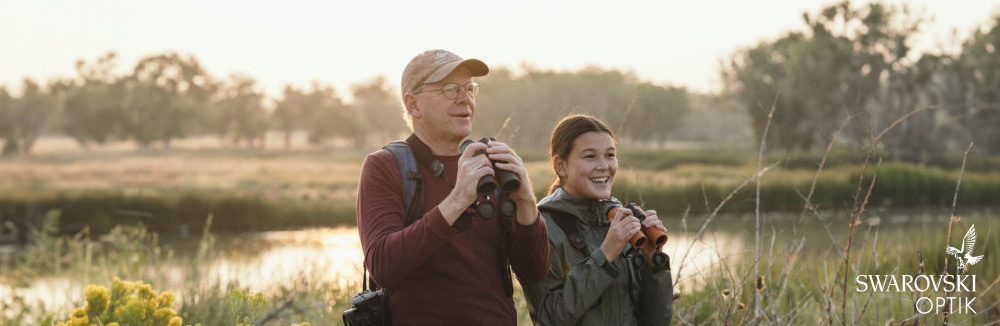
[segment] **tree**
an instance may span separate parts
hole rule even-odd
[[[233,75],[220,93],[220,97],[213,107],[214,114],[212,118],[213,129],[217,134],[238,144],[242,141],[246,142],[248,147],[253,147],[258,139],[262,142],[267,128],[267,114],[263,105],[263,93],[256,89],[256,82],[253,78],[241,75]]]
[[[126,96],[125,100],[127,113],[126,120],[126,132],[141,145],[145,146],[154,141],[161,141],[165,149],[169,147],[171,139],[183,137],[193,128],[198,112],[205,108],[216,89],[209,74],[203,69],[197,59],[192,56],[184,56],[174,53],[164,53],[143,58],[136,65],[132,74],[125,79]]]
[[[14,98],[9,93],[6,87],[0,87],[0,139],[4,140],[4,145],[2,149],[3,155],[9,155],[8,151],[16,153],[18,147],[11,147],[10,148],[12,142],[16,142],[16,138],[13,134],[15,129],[13,106]]]
[[[11,100],[6,114],[9,120],[4,136],[6,140],[2,151],[3,155],[10,155],[18,153],[28,154],[39,136],[45,132],[48,125],[48,121],[54,113],[58,111],[62,103],[61,92],[53,92],[47,91],[30,79],[24,79],[22,97]]]
[[[90,64],[81,59],[75,65],[82,84],[76,87],[70,87],[66,100],[62,130],[77,141],[82,147],[88,147],[90,143],[102,144],[116,136],[123,136],[123,117],[125,113],[122,103],[124,98],[123,84],[113,72],[117,65],[115,52],[110,52]]]
[[[408,130],[403,117],[404,112],[401,100],[395,96],[394,92],[383,77],[377,77],[371,80],[353,86],[353,100],[352,107],[360,116],[364,122],[366,134],[375,136],[377,143],[381,144],[395,139]]]
[[[314,91],[308,95],[309,103],[314,106],[313,117],[310,121],[308,129],[310,143],[318,144],[335,137],[343,137],[351,140],[355,146],[361,146],[365,140],[367,132],[365,123],[352,107],[345,105],[337,95],[333,88],[327,87],[314,86]]]
[[[771,105],[778,107],[767,140],[769,145],[786,150],[809,150],[825,143],[824,136],[832,134],[846,116],[856,116],[864,123],[870,123],[873,115],[878,115],[885,107],[875,106],[870,108],[875,112],[864,111],[876,98],[883,79],[905,66],[909,39],[918,29],[923,20],[911,16],[906,8],[889,7],[875,2],[858,8],[845,1],[827,7],[814,17],[803,13],[804,21],[808,27],[808,33],[790,32],[775,41],[763,42],[751,48],[739,50],[723,69],[723,77],[727,82],[728,93],[738,99],[749,111],[758,140],[763,131]],[[867,142],[869,126],[864,124],[848,134],[859,143]]]
[[[309,104],[307,99],[308,94],[290,85],[285,87],[283,94],[283,98],[276,103],[272,118],[284,135],[284,147],[286,151],[290,149],[292,132],[305,128],[309,120],[314,114],[314,107]],[[314,90],[322,87],[314,81],[313,86]]]
[[[963,79],[966,83],[966,89],[960,89],[965,96],[965,105],[961,105],[953,111],[958,115],[978,147],[993,155],[1000,155],[1000,129],[995,127],[1000,124],[1000,54],[997,53],[1000,48],[1000,15],[993,18],[992,25],[987,27],[985,31],[981,28],[974,32],[970,39],[963,44],[962,52],[956,63],[958,67],[953,71],[959,74],[958,79]]]
[[[680,125],[682,118],[687,115],[691,108],[686,89],[673,87],[666,88],[647,83],[642,83],[637,86],[632,110],[626,118],[626,123],[620,132],[622,137],[628,137],[632,139],[644,141],[654,141],[661,144],[665,141],[670,130],[674,130]]]
[[[879,100],[872,106],[881,108],[874,117],[877,121],[876,128],[883,129],[910,112],[942,101],[935,91],[934,77],[942,72],[942,57],[925,53],[916,63],[889,70],[888,78],[883,81],[884,85]],[[947,140],[942,133],[936,131],[940,129],[937,112],[924,112],[909,117],[901,122],[892,133],[887,134],[882,141],[893,159],[912,162],[925,162],[934,157],[942,156],[946,152]]]
[[[688,111],[689,105],[686,89],[666,87],[641,82],[631,73],[591,67],[575,72],[558,72],[541,70],[524,66],[525,74],[516,77],[510,70],[499,68],[495,69],[481,81],[482,91],[477,101],[476,130],[491,136],[495,136],[520,148],[544,149],[554,124],[569,113],[587,113],[604,120],[613,128],[617,129],[623,120],[627,121],[623,130],[616,130],[621,137],[662,142]],[[633,97],[636,101],[627,118],[625,114]]]

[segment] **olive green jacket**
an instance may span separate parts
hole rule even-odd
[[[594,200],[571,197],[560,188],[540,201],[539,208],[547,226],[551,252],[549,272],[543,280],[534,284],[521,284],[528,302],[530,315],[536,325],[669,325],[672,314],[673,288],[669,266],[655,270],[649,266],[637,267],[623,254],[612,262],[608,262],[600,248],[609,228],[609,223],[603,213],[609,206],[622,206],[616,199]],[[576,217],[578,231],[587,244],[588,256],[571,245],[565,232],[556,224],[551,215],[552,210],[564,212]]]

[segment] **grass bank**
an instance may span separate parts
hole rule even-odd
[[[60,159],[50,158],[19,159],[0,162],[0,203],[0,217],[22,231],[52,208],[64,212],[60,229],[70,233],[89,227],[92,232],[103,233],[120,224],[143,224],[152,231],[173,233],[200,228],[206,215],[215,214],[217,231],[225,232],[282,229],[310,226],[354,225],[355,221],[356,186],[362,158],[323,156],[312,153],[287,155],[240,153],[225,155],[214,153],[159,153],[121,155],[111,159],[107,157]],[[621,200],[638,202],[668,214],[679,214],[689,209],[691,214],[708,213],[734,188],[756,172],[756,167],[747,164],[753,160],[745,152],[696,150],[663,152],[635,150],[624,153],[613,194]],[[953,170],[902,163],[884,163],[878,173],[878,180],[871,198],[871,206],[880,208],[941,207],[950,206],[958,172]],[[761,198],[763,212],[801,211],[816,171],[797,167],[810,159],[785,157],[771,161],[779,164],[763,178]],[[812,203],[819,208],[836,210],[850,207],[854,200],[861,167],[846,157],[829,166],[817,181]],[[1000,172],[966,172],[958,204],[968,206],[992,206],[1000,195]],[[535,160],[526,163],[537,196],[541,199],[553,178],[548,162]],[[755,193],[746,187],[722,208],[725,213],[753,212]],[[866,176],[870,178],[876,171],[873,165]]]

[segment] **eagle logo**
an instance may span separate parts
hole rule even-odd
[[[962,246],[961,250],[947,245],[946,253],[953,256],[959,261],[958,269],[960,270],[965,269],[967,265],[973,265],[979,262],[983,257],[983,255],[976,256],[972,256],[972,252],[976,241],[976,233],[974,225],[972,225],[963,238]]]

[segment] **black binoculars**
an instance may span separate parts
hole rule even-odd
[[[505,193],[513,192],[520,188],[521,181],[517,175],[510,171],[496,168],[495,164],[502,161],[490,160],[491,164],[495,172],[495,177],[492,175],[483,176],[477,183],[477,193],[482,196],[493,193],[498,186]],[[497,140],[491,137],[485,137],[477,141],[486,145]],[[470,140],[466,140],[461,147],[463,152],[468,145],[474,142]],[[485,150],[479,150],[473,156],[485,155]]]
[[[483,219],[492,219],[499,212],[501,216],[507,218],[515,216],[517,209],[516,203],[508,197],[509,194],[518,190],[521,186],[521,181],[517,174],[511,171],[497,168],[495,164],[503,161],[490,160],[495,175],[485,175],[478,180],[476,188],[478,198],[469,209],[473,211]],[[489,137],[485,137],[477,141],[486,145],[497,139]],[[474,143],[472,140],[466,140],[462,145],[461,149],[464,152],[468,145]],[[484,150],[474,152],[474,156],[487,154]],[[456,227],[462,230],[466,223],[460,223]],[[467,220],[464,222],[471,222]]]

